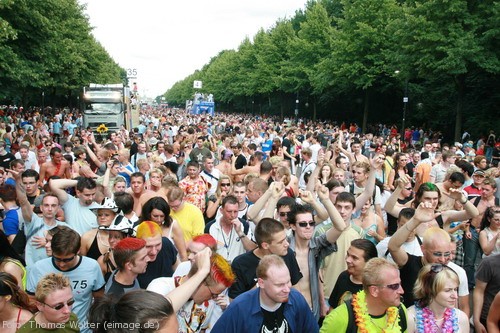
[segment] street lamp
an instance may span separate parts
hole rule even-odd
[[[403,112],[402,124],[402,128],[401,133],[402,131],[401,138],[401,139],[404,143],[405,139],[405,121],[407,108],[408,100],[409,102],[408,95],[408,79],[406,79],[405,82],[405,90],[403,100],[404,105]]]
[[[299,103],[298,94],[297,92],[297,97],[295,102],[296,104],[295,109],[295,113],[296,121],[297,121],[299,109]]]
[[[42,110],[41,111],[43,115],[44,107],[44,94],[45,96],[44,91],[42,91]]]
[[[408,92],[408,85],[409,81],[408,76],[405,80],[405,87],[403,99],[403,106],[404,104],[403,111],[402,123],[401,134],[401,139],[404,143],[405,137],[404,138],[405,133],[405,122],[407,107],[408,101],[409,103]],[[401,71],[397,70],[394,73],[399,76],[400,72]]]

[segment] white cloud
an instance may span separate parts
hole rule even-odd
[[[200,68],[223,49],[235,49],[246,36],[253,37],[260,28],[268,29],[280,18],[293,16],[295,11],[304,7],[305,0],[187,0],[175,1],[145,0],[141,1],[123,0],[79,0],[81,4],[86,4],[90,23],[94,28],[93,33],[96,38],[123,68],[137,68],[139,92],[154,97],[164,92],[175,83]]]

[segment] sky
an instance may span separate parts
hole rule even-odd
[[[140,1],[124,0],[78,0],[82,4],[86,4],[86,10],[94,35],[118,64],[131,72],[135,69],[137,76],[136,80],[139,92],[142,96],[155,97],[164,93],[176,82],[183,79],[207,63],[222,50],[237,48],[245,37],[253,37],[260,28],[268,29],[272,27],[279,18],[292,18],[296,10],[304,8],[306,0],[144,0]]]

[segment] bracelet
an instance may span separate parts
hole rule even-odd
[[[459,202],[463,205],[465,205],[467,203],[468,199],[466,197],[466,200],[462,203],[463,202]]]
[[[247,235],[245,234],[241,235],[239,235],[237,236],[241,239],[247,237]]]

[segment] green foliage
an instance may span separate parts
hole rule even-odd
[[[42,91],[47,92],[47,102],[64,99],[71,96],[76,97],[83,86],[91,82],[102,83],[110,83],[123,82],[124,70],[112,59],[104,48],[95,39],[91,34],[91,28],[82,6],[75,0],[18,0],[14,1],[1,1],[0,9],[0,27],[5,22],[11,31],[5,39],[5,34],[0,34],[0,61],[2,68],[0,72],[0,98],[7,100],[17,100],[24,104],[31,101],[37,103],[38,97]]]

